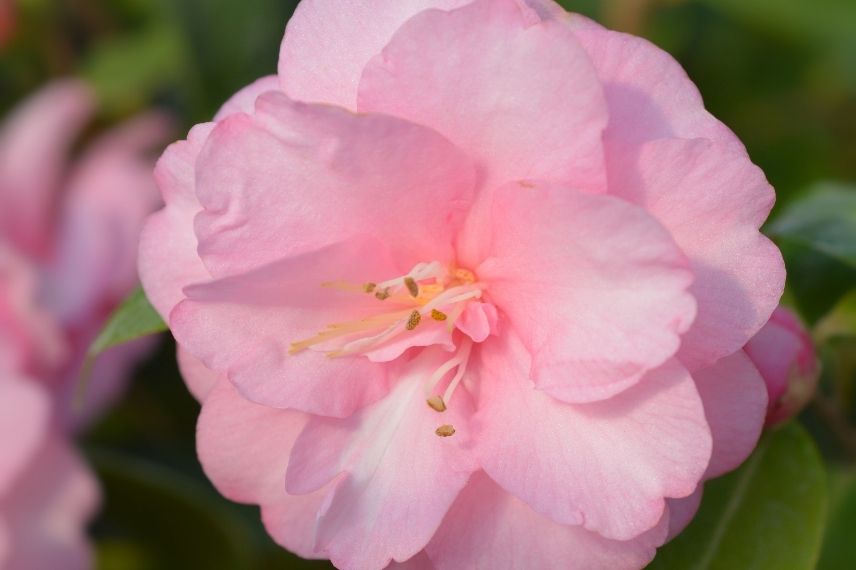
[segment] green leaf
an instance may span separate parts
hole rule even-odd
[[[254,538],[242,517],[236,515],[235,508],[193,479],[171,468],[119,452],[90,449],[87,454],[97,472],[104,494],[103,509],[94,527],[100,568],[126,568],[143,570],[158,568],[203,568],[212,570],[256,567]]]
[[[853,540],[856,527],[856,471],[843,471],[832,476],[829,519],[821,556],[817,568],[821,570],[851,570],[856,560],[856,541]]]
[[[90,347],[88,354],[89,358],[95,358],[109,348],[147,336],[163,332],[169,329],[149,302],[141,287],[137,287],[122,303],[113,314],[99,335]]]
[[[163,24],[149,26],[132,34],[119,35],[98,43],[85,59],[81,73],[95,89],[98,94],[101,112],[111,116],[118,116],[144,107],[160,91],[180,84],[192,75],[189,68],[185,42],[177,31]]]
[[[704,498],[699,512],[689,527],[676,539],[661,549],[649,568],[663,570],[734,570],[808,570],[814,568],[819,554],[827,506],[827,483],[819,454],[810,436],[797,423],[791,423],[765,435],[753,455],[735,472],[706,484]]]
[[[833,183],[821,183],[816,186],[803,198],[792,203],[770,226],[769,230],[774,237],[804,245],[856,269],[856,187]]]
[[[856,336],[856,290],[853,290],[842,298],[836,305],[815,327],[815,337],[818,344],[823,344],[832,338],[839,337]]]

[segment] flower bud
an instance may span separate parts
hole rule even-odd
[[[773,425],[784,422],[797,414],[813,396],[820,374],[820,368],[812,339],[796,315],[789,310],[780,306],[776,309],[768,322],[747,344],[744,349],[758,369],[765,382],[769,397],[767,417],[767,425]]]

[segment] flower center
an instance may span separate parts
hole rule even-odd
[[[359,319],[331,324],[314,336],[292,343],[289,353],[293,355],[310,348],[324,352],[329,358],[365,354],[415,331],[420,325],[431,320],[441,323],[452,333],[468,302],[482,297],[484,286],[478,282],[473,272],[463,268],[447,268],[438,261],[416,264],[408,273],[379,283],[371,282],[360,284],[339,281],[322,283],[322,287],[338,289],[361,295],[370,295],[378,305],[378,312]],[[426,401],[431,408],[440,413],[445,411],[465,373],[474,341],[466,335],[462,335],[454,355],[436,369],[426,382]],[[453,435],[455,431],[451,425],[443,425],[436,429],[437,436],[446,437]],[[434,392],[445,377],[455,371],[442,396]]]

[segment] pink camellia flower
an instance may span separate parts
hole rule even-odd
[[[766,384],[769,400],[767,423],[771,425],[778,424],[795,416],[812,398],[820,376],[820,369],[813,342],[809,334],[796,315],[787,308],[780,307],[775,310],[767,324],[749,341],[744,349],[760,372]]]
[[[732,132],[705,111],[698,93],[674,59],[644,40],[609,31],[546,0],[427,0],[352,2],[307,0],[299,5],[282,43],[278,76],[261,79],[229,100],[212,123],[199,125],[165,152],[155,171],[167,206],[149,220],[142,234],[140,269],[144,287],[179,342],[179,361],[190,389],[202,402],[197,449],[206,472],[224,496],[260,506],[266,527],[279,544],[305,557],[328,558],[341,568],[380,568],[395,562],[435,568],[641,568],[691,517],[701,495],[700,483],[740,465],[756,443],[768,404],[763,381],[742,348],[769,318],[782,292],[784,271],[780,253],[758,230],[773,204],[774,193]]]
[[[84,85],[71,81],[51,84],[14,111],[0,129],[0,567],[5,570],[82,569],[92,566],[84,530],[98,503],[98,485],[70,443],[73,433],[120,390],[131,365],[142,356],[143,345],[113,351],[97,364],[83,415],[71,407],[86,349],[108,315],[134,285],[137,234],[146,215],[158,205],[157,193],[144,150],[166,135],[163,117],[144,117],[107,134],[87,148],[68,177],[64,167],[72,142],[93,109],[93,96]]]
[[[54,356],[48,361],[41,357],[22,364],[22,371],[46,384],[58,403],[59,414],[71,414],[69,403],[77,388],[80,367],[88,346],[114,308],[136,284],[136,245],[144,218],[160,204],[146,151],[165,138],[168,129],[164,117],[153,114],[134,119],[90,143],[71,169],[66,168],[71,147],[95,108],[94,96],[84,84],[74,81],[63,81],[48,85],[13,111],[0,129],[0,249],[12,252],[31,275],[34,300],[55,323]],[[145,346],[139,344],[109,352],[96,366],[83,417],[87,418],[116,396],[130,367],[142,357]],[[68,417],[73,424],[80,419]]]

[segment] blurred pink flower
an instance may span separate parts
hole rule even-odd
[[[0,129],[0,414],[0,567],[14,569],[88,568],[91,560],[83,531],[98,502],[97,484],[71,445],[72,433],[120,391],[131,366],[142,354],[142,345],[111,351],[97,367],[83,414],[69,406],[78,383],[80,365],[87,347],[109,313],[135,284],[136,242],[143,219],[159,202],[151,173],[151,161],[143,152],[167,136],[165,119],[154,115],[134,120],[89,145],[68,174],[65,167],[73,143],[94,108],[93,94],[79,82],[63,81],[48,86],[15,109]]]
[[[68,403],[75,392],[84,353],[106,318],[136,283],[136,252],[138,236],[145,216],[160,204],[151,174],[151,160],[144,154],[165,138],[169,128],[163,116],[152,114],[132,120],[89,143],[69,171],[67,165],[72,148],[94,109],[94,96],[84,84],[71,80],[53,83],[31,97],[10,114],[0,129],[0,253],[16,257],[17,272],[30,274],[33,304],[54,323],[55,334],[41,337],[61,346],[62,357],[30,359],[21,370],[47,385],[59,403],[59,413],[70,413]],[[109,352],[96,367],[84,417],[89,417],[116,396],[129,369],[142,355],[143,346],[139,344]],[[17,311],[24,308],[19,299]]]
[[[757,231],[773,204],[774,193],[732,132],[705,111],[696,89],[672,58],[646,41],[607,30],[546,0],[419,0],[354,3],[308,0],[299,5],[282,43],[278,76],[263,78],[234,96],[211,123],[199,125],[165,152],[155,171],[167,207],[149,219],[141,241],[140,273],[147,293],[178,339],[180,364],[191,391],[204,402],[198,428],[198,452],[206,472],[224,496],[260,506],[267,529],[281,545],[305,557],[324,557],[345,568],[381,568],[394,561],[436,568],[520,567],[641,568],[693,515],[704,480],[735,468],[751,453],[761,430],[767,403],[763,380],[741,348],[765,323],[781,296],[785,271],[777,248]]]
[[[780,423],[793,417],[809,402],[814,394],[820,375],[820,369],[812,339],[796,315],[787,308],[779,307],[772,315],[768,323],[747,343],[745,350],[761,374],[765,382],[769,397],[767,423],[772,425]]]

